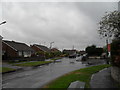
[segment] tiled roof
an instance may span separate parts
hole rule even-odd
[[[50,49],[45,46],[41,45],[33,44],[42,50],[46,52],[50,52]]]
[[[23,43],[12,41],[3,40],[3,42],[4,42],[10,46],[14,49],[18,51],[34,51],[34,50],[24,43]]]
[[[59,51],[57,52],[61,51],[56,48],[52,48],[51,51],[55,52]]]

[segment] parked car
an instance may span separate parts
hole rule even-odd
[[[81,61],[83,57],[82,55],[78,57],[77,56],[76,61]]]
[[[55,62],[61,62],[61,59],[57,59],[59,60],[55,60]]]
[[[82,61],[86,61],[86,57],[84,56],[83,55]]]
[[[69,55],[69,58],[76,58],[76,54],[71,54],[73,55]]]
[[[87,54],[83,54],[82,61],[86,61],[87,57]]]
[[[79,54],[75,55],[78,57],[81,55]]]

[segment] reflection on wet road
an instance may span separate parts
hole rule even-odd
[[[45,84],[58,77],[66,73],[82,68],[87,67],[80,62],[76,62],[74,58],[72,61],[74,61],[74,63],[70,63],[70,60],[72,59],[66,58],[64,58],[60,60],[63,62],[54,63],[50,63],[52,64],[42,66],[35,68],[34,68],[30,70],[23,71],[10,74],[4,75],[3,76],[3,82],[2,80],[3,86],[2,84],[3,88],[39,88],[43,86]]]

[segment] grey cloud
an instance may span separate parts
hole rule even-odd
[[[87,46],[91,44],[95,44],[99,46],[101,46],[105,45],[105,44],[104,40],[100,40],[99,36],[97,33],[97,29],[98,25],[97,24],[104,13],[105,12],[109,10],[114,10],[116,3],[90,3],[83,3],[79,2],[75,3],[70,2],[64,3],[65,2],[61,3],[35,3],[36,2],[28,3],[17,3],[13,2],[15,3],[3,3],[3,17],[6,21],[7,19],[7,24],[4,26],[2,27],[6,30],[3,30],[3,35],[4,39],[14,40],[24,42],[28,44],[33,43],[46,43],[47,47],[51,41],[54,41],[54,47],[57,47],[61,49],[64,48],[72,48],[73,44],[77,49],[83,49]]]

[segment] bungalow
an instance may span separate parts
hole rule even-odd
[[[3,57],[7,58],[11,58],[22,57],[31,57],[32,53],[33,55],[34,50],[24,43],[23,43],[12,41],[3,40],[2,43],[2,47]]]
[[[36,54],[37,52],[41,52],[46,53],[44,52],[50,53],[50,49],[45,46],[41,45],[34,44],[29,46],[31,47],[31,48],[35,50]]]
[[[63,52],[64,54],[71,55],[75,55],[76,54],[76,50],[68,50],[64,49]]]
[[[81,55],[86,54],[86,51],[79,51],[80,56]]]
[[[62,52],[56,48],[52,48],[51,51],[52,52]]]

